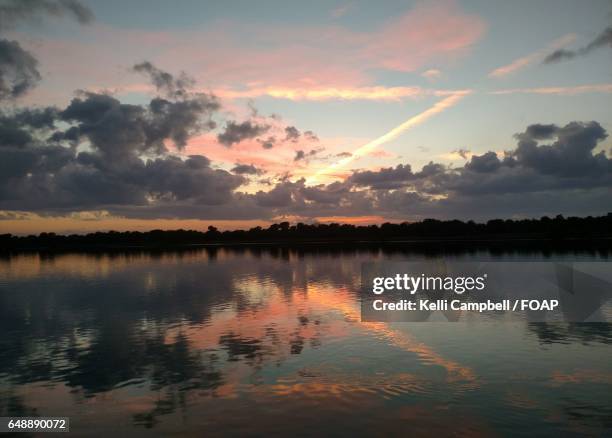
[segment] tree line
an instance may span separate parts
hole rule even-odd
[[[472,240],[569,239],[591,239],[612,238],[612,212],[606,215],[595,217],[566,217],[559,215],[553,218],[544,216],[538,219],[496,219],[481,223],[471,221],[426,219],[419,222],[387,223],[362,226],[348,224],[330,223],[326,224],[318,223],[311,224],[282,222],[273,224],[266,228],[258,226],[247,230],[235,230],[221,231],[210,225],[206,231],[188,230],[154,230],[145,232],[131,231],[121,232],[113,231],[66,235],[44,232],[37,235],[21,236],[6,234],[0,234],[0,248],[9,249],[48,248],[126,246],[172,246],[220,243],[330,242],[386,242],[407,240],[426,241]]]

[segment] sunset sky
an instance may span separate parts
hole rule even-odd
[[[496,217],[538,217],[544,215],[598,215],[612,210],[612,4],[609,0],[512,2],[492,1],[275,2],[229,1],[0,1],[0,232],[23,233],[170,228],[244,228],[279,221],[375,223],[429,218],[485,220]]]

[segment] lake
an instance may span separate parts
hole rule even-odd
[[[603,435],[612,425],[612,324],[473,322],[361,323],[359,293],[362,262],[440,257],[462,260],[608,260],[609,254],[599,252],[561,253],[482,251],[446,253],[368,248],[340,250],[251,247],[213,248],[180,251],[46,254],[32,253],[0,257],[0,416],[69,416],[71,431],[83,436],[196,435],[411,435],[453,434],[459,436]]]

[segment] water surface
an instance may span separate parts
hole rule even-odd
[[[439,434],[503,436],[530,435],[603,434],[612,428],[612,324],[441,323],[361,323],[358,302],[361,262],[386,259],[407,260],[432,255],[376,249],[342,251],[279,249],[208,249],[174,252],[139,252],[100,254],[23,254],[0,258],[0,416],[70,416],[72,431],[82,435],[216,435],[229,434],[424,435]],[[457,259],[535,259],[607,260],[607,254],[473,253],[445,255]]]

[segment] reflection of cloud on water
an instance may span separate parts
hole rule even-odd
[[[414,339],[407,333],[391,327],[387,323],[361,322],[360,326],[382,338],[392,345],[408,352],[415,353],[419,358],[423,364],[441,366],[447,371],[449,382],[459,382],[468,383],[472,386],[477,386],[476,377],[474,373],[471,369],[451,360],[445,358],[423,343]],[[309,299],[327,304],[330,308],[341,312],[347,317],[354,321],[359,321],[360,317],[360,313],[358,305],[354,300],[337,299],[343,295],[327,290],[321,290],[309,293]]]
[[[612,372],[606,373],[595,370],[578,370],[571,372],[553,371],[550,377],[550,386],[559,386],[569,384],[582,384],[586,383],[599,384],[612,385]]]
[[[290,376],[278,379],[275,384],[252,386],[251,391],[259,394],[264,392],[277,397],[287,397],[298,395],[312,400],[334,398],[346,400],[346,397],[361,395],[366,397],[375,393],[389,398],[403,394],[422,394],[427,392],[428,383],[426,379],[420,378],[414,375],[405,373],[399,373],[391,375],[373,376],[361,374],[341,373],[326,373],[326,376],[311,377],[304,380],[302,376],[294,378]]]
[[[91,421],[89,411],[104,410],[112,418],[161,431],[180,415],[197,422],[200,415],[208,425],[225,422],[214,415],[237,415],[237,421],[251,422],[253,414],[237,412],[246,406],[255,410],[263,405],[279,412],[299,413],[305,407],[317,407],[316,414],[335,422],[332,414],[351,409],[385,406],[377,415],[387,415],[386,401],[414,403],[414,412],[407,407],[400,409],[409,419],[428,400],[464,397],[487,391],[486,371],[478,367],[481,356],[468,357],[438,340],[424,342],[405,330],[413,326],[378,323],[361,323],[358,296],[360,261],[377,257],[381,254],[301,254],[289,251],[243,251],[207,250],[160,256],[116,256],[116,262],[102,257],[98,268],[94,256],[71,256],[58,263],[61,282],[44,278],[47,267],[24,272],[17,264],[12,278],[20,278],[15,290],[0,290],[0,329],[29,335],[2,339],[5,355],[0,355],[0,373],[7,375],[22,406],[45,415],[53,411],[53,400],[61,400],[66,410],[86,410],[78,418]],[[609,344],[612,338],[610,326],[529,325],[530,344],[539,349],[541,344]],[[460,346],[464,339],[448,331],[446,338]],[[274,424],[268,415],[271,432],[290,424]],[[425,339],[431,339],[422,330],[426,325],[414,330]],[[429,424],[431,416],[416,421],[420,424]],[[453,351],[450,358],[442,351]],[[398,416],[400,410],[388,410]]]

